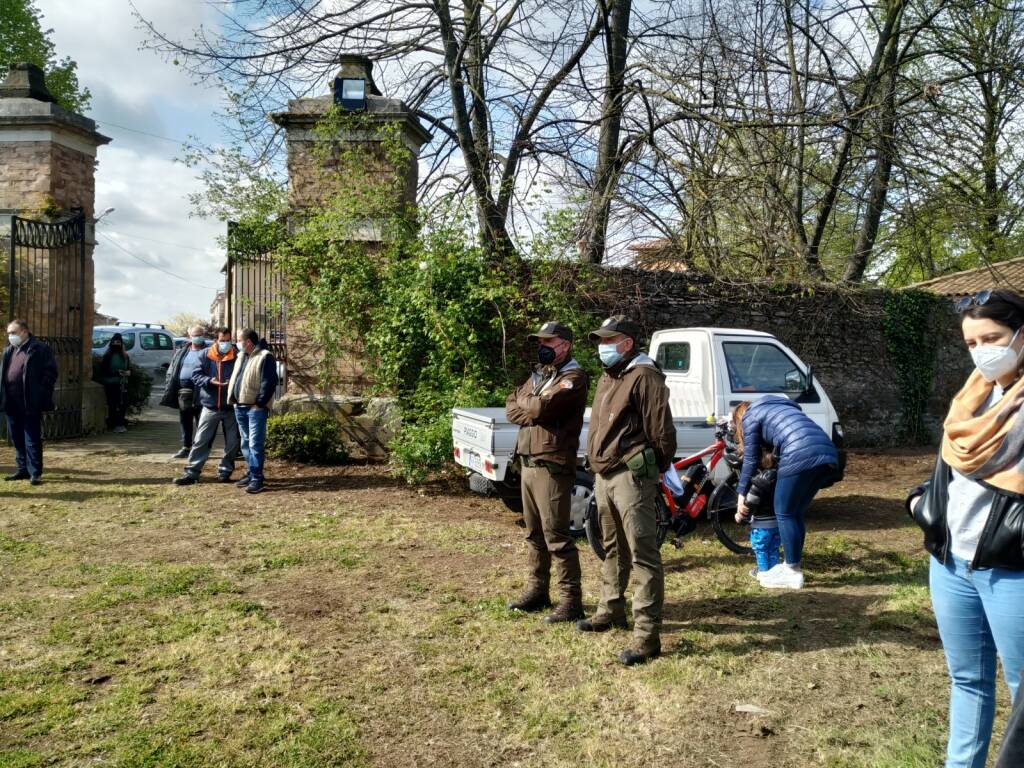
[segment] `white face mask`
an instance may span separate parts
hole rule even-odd
[[[9,341],[12,346],[16,347],[20,346],[23,342],[23,337],[19,334],[9,334]]]
[[[1007,346],[987,345],[978,346],[970,350],[971,357],[975,365],[986,381],[992,382],[1015,371],[1019,361],[1020,353],[1013,349],[1013,345],[1020,331],[1018,328]]]

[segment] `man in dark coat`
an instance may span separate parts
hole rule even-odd
[[[27,479],[34,485],[40,484],[43,470],[42,413],[54,409],[53,395],[58,376],[57,363],[50,347],[31,334],[27,321],[15,318],[7,326],[9,345],[5,348],[0,366],[0,409],[5,413],[8,433],[15,448],[17,471],[4,479],[8,481]]]
[[[188,458],[202,410],[202,406],[195,390],[192,378],[193,373],[199,369],[201,359],[206,353],[207,343],[202,326],[195,326],[189,329],[190,343],[184,345],[175,353],[166,375],[164,393],[159,404],[175,409],[179,412],[179,422],[182,445],[178,452],[174,454],[174,458]]]

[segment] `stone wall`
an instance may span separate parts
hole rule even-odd
[[[882,331],[884,290],[817,289],[812,293],[777,291],[749,286],[725,286],[680,274],[622,269],[606,269],[607,289],[600,291],[596,314],[622,313],[636,317],[648,333],[660,329],[690,326],[711,326],[753,329],[772,333],[810,365],[829,394],[845,427],[850,446],[885,445],[898,439],[902,410],[893,362]],[[960,387],[973,366],[960,338],[957,316],[950,305],[940,304],[933,316],[930,338],[937,356],[935,382],[924,421],[936,439],[951,398]]]

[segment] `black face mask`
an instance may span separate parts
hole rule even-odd
[[[551,365],[554,361],[557,355],[554,349],[543,345],[538,346],[537,356],[538,362],[542,365]]]

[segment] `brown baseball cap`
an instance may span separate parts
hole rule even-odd
[[[560,338],[573,343],[573,333],[567,326],[557,321],[548,321],[543,324],[537,332],[528,336],[528,340],[535,341],[541,339]]]
[[[589,337],[592,341],[597,341],[603,338],[607,338],[622,334],[630,337],[635,341],[639,340],[641,336],[641,330],[638,324],[622,315],[615,315],[606,319],[598,329],[590,332]]]

